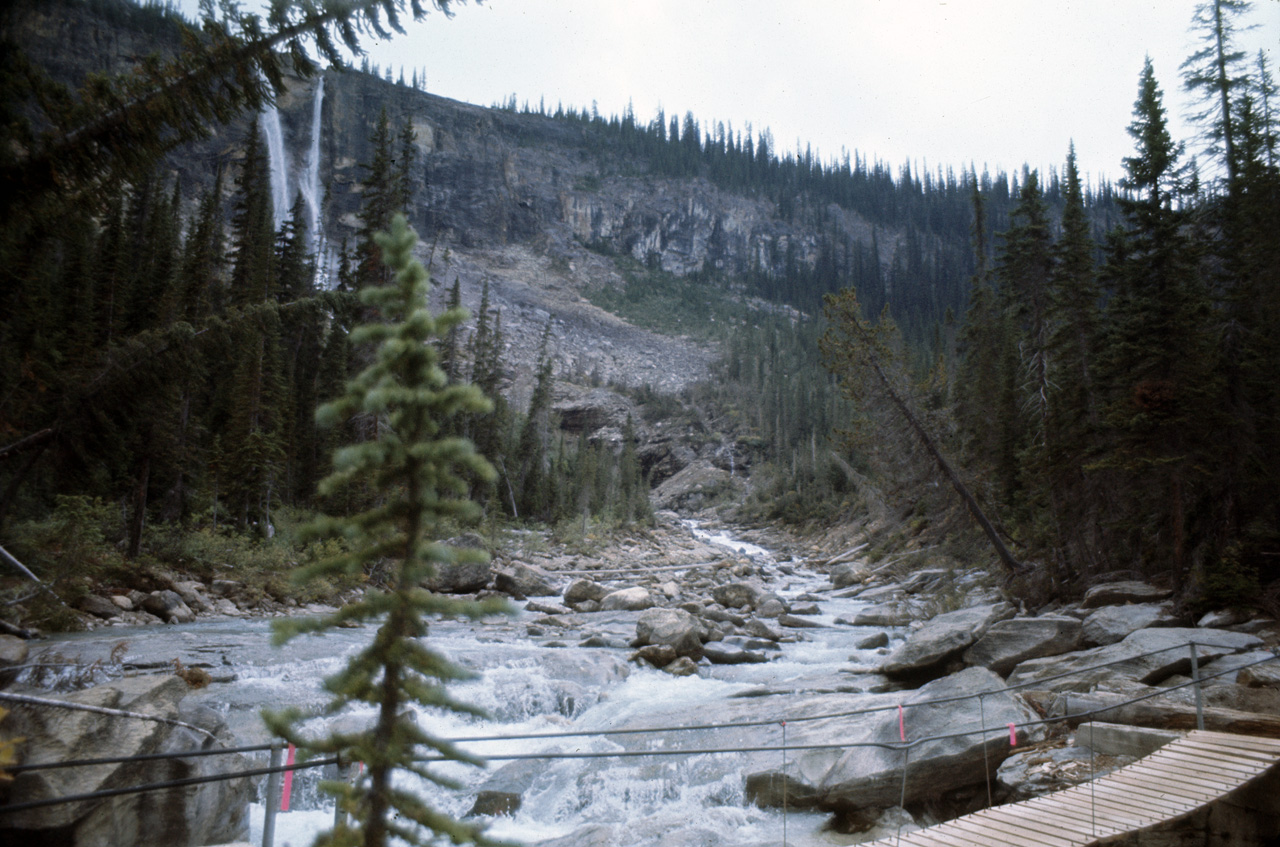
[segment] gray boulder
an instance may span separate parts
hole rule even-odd
[[[100,619],[110,619],[118,617],[122,611],[116,604],[105,598],[96,595],[88,594],[76,600],[76,608]]]
[[[197,614],[213,612],[213,606],[206,594],[202,583],[195,581],[177,581],[172,584],[173,590],[182,598],[183,602]]]
[[[1017,664],[1029,659],[1058,655],[1075,650],[1079,646],[1081,622],[1069,616],[1046,615],[1034,618],[1013,618],[993,623],[978,641],[965,651],[963,658],[966,665],[985,667],[1002,676],[1007,676]]]
[[[1104,606],[1119,605],[1127,603],[1145,603],[1163,601],[1172,595],[1172,590],[1159,588],[1141,581],[1129,580],[1105,583],[1090,588],[1085,595],[1081,606],[1086,609],[1096,609]]]
[[[183,601],[180,595],[171,590],[158,590],[146,595],[141,604],[142,609],[162,619],[167,623],[188,623],[195,620],[195,614]]]
[[[551,574],[536,566],[520,563],[513,563],[510,567],[497,572],[494,579],[494,585],[497,590],[515,597],[549,596],[560,594],[553,584]]]
[[[98,800],[87,800],[18,812],[0,818],[0,843],[55,843],[78,847],[105,847],[122,844],[199,845],[235,841],[248,836],[249,780],[242,779]],[[210,748],[216,743],[207,733],[153,721],[138,720],[54,707],[18,707],[6,720],[6,730],[25,737],[24,765],[89,758],[132,756]],[[244,770],[248,764],[238,755],[228,755],[30,771],[19,774],[11,784],[8,800],[12,804],[93,792],[104,789]],[[146,713],[190,723],[216,735],[221,743],[230,747],[231,738],[215,711],[201,707],[183,708],[180,702],[189,687],[176,676],[132,677],[58,698],[69,702]]]
[[[681,609],[652,608],[642,612],[637,622],[635,646],[652,645],[667,645],[672,647],[678,656],[687,656],[697,659],[703,655],[703,640],[704,630],[698,619]]]
[[[565,590],[563,598],[565,604],[572,607],[587,601],[600,602],[609,594],[609,590],[596,582],[586,579],[576,579]]]
[[[479,592],[488,586],[493,576],[492,566],[488,560],[470,561],[463,560],[437,564],[433,575],[425,581],[425,587],[434,592],[445,594],[467,594]]]
[[[914,609],[906,603],[898,602],[888,602],[869,607],[858,612],[851,623],[856,626],[905,626],[915,620]]]
[[[828,574],[834,588],[839,589],[862,584],[868,575],[863,565],[857,562],[849,562],[834,566]]]
[[[1100,607],[1084,620],[1081,635],[1082,643],[1087,646],[1103,646],[1118,642],[1133,632],[1143,628],[1175,625],[1178,621],[1171,608],[1163,604],[1151,603],[1142,603]]]
[[[711,641],[702,645],[704,657],[713,664],[730,665],[752,663],[764,663],[769,660],[764,654],[720,641]]]
[[[715,602],[726,608],[733,609],[754,609],[764,593],[759,587],[748,583],[735,582],[716,586],[712,589],[712,596]]]
[[[902,724],[896,709],[876,713],[853,727],[846,736],[847,743],[898,742],[902,725],[908,740],[964,734],[919,744],[909,751],[906,797],[908,803],[986,781],[986,767],[995,767],[1017,749],[1010,747],[1006,725],[1028,723],[1039,718],[1021,699],[1007,690],[998,676],[983,668],[969,668],[915,690],[903,703]],[[820,788],[822,807],[834,809],[897,805],[902,787],[903,754],[901,750],[877,746],[850,746],[823,778]],[[918,706],[926,701],[968,696],[987,691],[980,708],[977,699]],[[1045,730],[1038,727],[1019,731],[1019,744],[1041,739]]]
[[[600,611],[640,611],[651,608],[654,604],[653,598],[644,587],[631,587],[612,592],[604,597],[600,602]]]
[[[1008,602],[983,606],[976,606],[936,616],[915,632],[887,658],[880,671],[891,678],[899,678],[938,672],[950,658],[958,658],[958,654],[982,637],[992,624],[1013,617],[1016,610]]]
[[[1018,664],[1007,680],[1010,686],[1043,680],[1047,690],[1084,692],[1098,686],[1107,687],[1123,686],[1132,681],[1154,685],[1176,674],[1185,674],[1190,672],[1190,657],[1187,642],[1197,642],[1198,661],[1203,662],[1259,646],[1263,642],[1255,636],[1223,630],[1192,628],[1155,628],[1138,630],[1117,643],[1061,656],[1028,660]],[[1063,674],[1062,678],[1048,679]]]

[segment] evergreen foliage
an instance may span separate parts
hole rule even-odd
[[[479,829],[459,823],[431,808],[419,795],[395,780],[398,774],[411,774],[447,787],[453,783],[422,764],[425,753],[478,765],[480,761],[422,730],[405,707],[415,705],[478,716],[479,711],[448,696],[447,685],[470,675],[423,644],[428,616],[437,615],[485,616],[504,610],[502,603],[461,601],[432,594],[420,586],[440,565],[470,560],[483,553],[455,548],[436,540],[445,526],[478,518],[479,508],[466,497],[472,478],[493,479],[493,469],[465,438],[441,437],[441,423],[454,415],[482,412],[492,405],[475,386],[448,383],[432,342],[465,317],[459,310],[433,316],[427,308],[428,276],[412,255],[416,235],[398,214],[389,233],[376,238],[395,277],[393,285],[364,288],[360,299],[386,321],[362,325],[352,335],[353,343],[377,345],[372,363],[349,382],[344,394],[321,408],[317,416],[329,425],[360,413],[385,419],[377,439],[346,445],[335,454],[334,471],[320,486],[324,493],[343,488],[359,477],[384,495],[379,505],[354,515],[320,520],[313,529],[320,536],[345,538],[350,552],[300,570],[298,582],[361,574],[367,568],[390,560],[389,584],[326,617],[308,621],[290,620],[277,628],[277,641],[354,622],[380,621],[374,640],[324,683],[333,696],[327,711],[336,712],[351,704],[369,704],[377,711],[374,724],[364,731],[335,733],[323,739],[305,737],[296,725],[298,712],[270,716],[270,727],[309,754],[329,753],[366,764],[356,784],[328,784],[344,810],[356,816],[321,839],[320,844],[381,847],[395,838],[411,844],[435,843],[438,835],[457,843],[488,844]]]

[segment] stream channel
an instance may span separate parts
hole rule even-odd
[[[432,621],[429,646],[479,676],[449,688],[453,698],[484,708],[493,718],[485,721],[420,709],[416,718],[436,737],[504,736],[732,722],[776,702],[779,722],[807,698],[847,697],[850,706],[885,679],[874,672],[883,651],[856,649],[855,644],[885,629],[836,624],[837,617],[850,620],[867,602],[834,597],[827,576],[806,570],[799,562],[779,562],[766,549],[687,523],[691,532],[751,560],[767,587],[788,603],[803,595],[816,596],[820,614],[807,616],[820,628],[783,630],[790,636],[765,664],[699,665],[698,675],[679,677],[628,660],[640,612],[606,612],[572,616],[583,622],[582,630],[529,629],[538,616],[518,604],[515,616],[478,622]],[[813,847],[850,842],[822,829],[826,814],[759,809],[745,799],[744,781],[765,756],[779,758],[781,754],[706,753],[688,756],[491,761],[485,769],[451,763],[436,767],[466,787],[450,792],[423,782],[418,788],[436,807],[456,817],[467,815],[480,789],[521,793],[523,801],[516,813],[492,818],[491,836],[526,845],[579,833],[572,841],[586,845],[775,845]],[[319,685],[371,637],[373,627],[345,629],[295,639],[282,648],[271,647],[269,619],[232,619],[175,626],[97,631],[91,636],[129,642],[126,664],[178,658],[185,664],[211,666],[215,684],[187,698],[221,711],[241,745],[269,741],[258,715],[261,709],[291,705],[319,709],[328,700]],[[781,736],[777,726],[728,730],[474,742],[461,746],[481,756],[775,745]],[[275,846],[303,847],[333,822],[333,803],[315,787],[321,773],[313,770],[295,776],[290,812],[277,817]],[[261,844],[262,804],[253,805],[251,844]],[[365,723],[372,709],[323,719]],[[576,646],[589,635],[607,646]],[[890,630],[891,649],[906,631]],[[320,718],[307,728],[324,731]]]

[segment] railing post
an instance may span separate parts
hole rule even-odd
[[[1189,642],[1192,677],[1195,693],[1197,729],[1204,731],[1203,694],[1198,665],[1198,658],[1195,641]]]
[[[270,767],[272,771],[268,776],[268,780],[264,802],[264,814],[262,847],[273,847],[275,826],[277,810],[280,802],[281,772],[277,769],[281,766],[283,757],[283,745],[278,741],[273,741],[270,756]]]

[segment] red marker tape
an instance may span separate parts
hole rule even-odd
[[[898,705],[899,719],[900,739],[902,742],[906,742],[905,733],[905,726],[904,721],[903,708],[901,704]]]
[[[293,770],[285,770],[284,775],[280,810],[284,813],[289,811],[293,774]],[[288,749],[286,765],[292,765],[295,763],[295,757],[296,749],[294,745],[290,744]]]
[[[1009,733],[1009,738],[1011,747],[1016,747],[1017,743],[1016,728],[1014,723],[1008,723]]]

